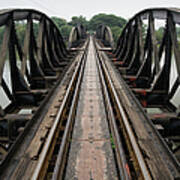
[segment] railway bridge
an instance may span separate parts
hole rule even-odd
[[[2,34],[0,48],[0,179],[34,179],[47,179],[110,180],[123,179],[127,180],[144,179],[180,180],[180,78],[180,36],[179,32],[180,24],[180,9],[170,8],[155,8],[144,10],[138,13],[129,20],[118,39],[117,43],[114,42],[110,27],[100,24],[93,35],[89,35],[85,28],[80,24],[73,28],[69,37],[69,42],[65,42],[58,28],[50,18],[41,12],[31,9],[9,9],[0,11],[0,30]],[[23,36],[19,34],[19,23],[24,25]],[[162,27],[162,35],[157,38],[157,30]]]

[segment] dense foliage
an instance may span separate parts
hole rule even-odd
[[[107,25],[111,27],[115,27],[114,26],[121,28],[126,24],[126,20],[124,18],[113,15],[102,14],[98,14],[98,15],[93,16],[89,22],[89,29],[94,30],[96,30],[97,26],[101,24]]]
[[[105,14],[101,13],[94,16],[88,21],[85,17],[81,16],[73,16],[69,22],[66,20],[62,18],[53,17],[51,18],[57,26],[66,42],[68,41],[69,35],[73,26],[80,24],[84,25],[86,28],[90,33],[96,31],[97,26],[101,24],[107,25],[111,28],[114,38],[114,39],[116,43],[121,33],[123,28],[125,25],[127,21],[123,18],[112,14]],[[15,29],[16,27],[18,38],[19,40],[22,45],[24,44],[24,37],[26,29],[26,21],[22,21],[20,22],[16,22]],[[164,27],[160,27],[160,28],[156,30],[156,35],[157,43],[159,44],[161,43],[164,31]],[[0,26],[0,44],[2,44],[3,36],[5,30],[3,25],[1,28]],[[34,23],[33,27],[36,37],[38,34],[38,30],[39,26],[38,23]],[[180,27],[177,27],[177,34],[179,43],[180,45]],[[144,31],[148,30],[147,29],[147,25],[144,25]]]
[[[59,29],[64,39],[67,41],[70,33],[73,26],[73,25],[68,24],[68,23],[65,19],[54,17],[50,18],[52,19]]]
[[[90,33],[96,31],[97,26],[101,24],[107,25],[111,27],[115,41],[117,41],[117,40],[121,33],[123,27],[126,23],[126,21],[124,18],[120,17],[110,14],[111,15],[101,13],[94,16],[88,21],[85,17],[81,16],[73,16],[69,22],[66,20],[62,18],[54,17],[51,18],[57,26],[66,42],[68,41],[69,35],[71,31],[72,27],[78,24],[82,24]],[[19,42],[22,46],[24,44],[24,40],[26,28],[26,24],[27,22],[25,19],[24,21],[18,22],[16,22],[15,26]],[[33,24],[33,28],[35,36],[39,35],[38,34],[38,30],[39,26],[37,21]],[[0,44],[2,44],[3,37],[5,29],[5,26],[1,26],[3,27],[0,27]]]
[[[72,27],[78,24],[83,24],[89,32],[94,32],[96,29],[98,25],[102,24],[110,26],[112,30],[115,41],[117,41],[118,37],[119,37],[122,30],[122,29],[126,23],[126,21],[124,18],[120,17],[110,14],[111,15],[101,13],[94,16],[88,21],[85,17],[81,16],[74,16],[72,17],[70,22],[68,22],[65,20],[60,18],[54,17],[52,17],[52,19],[56,24],[59,28],[64,38],[67,39],[68,37],[68,35]]]

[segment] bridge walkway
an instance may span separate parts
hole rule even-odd
[[[115,164],[113,152],[111,142],[111,136],[109,132],[102,94],[101,86],[96,63],[96,56],[94,46],[93,46],[92,38],[90,41],[87,58],[83,79],[81,86],[80,95],[78,103],[77,112],[75,120],[75,124],[73,133],[71,146],[69,155],[68,159],[67,172],[64,180],[76,179],[80,180],[89,179],[102,179],[106,180],[111,179],[118,179]]]

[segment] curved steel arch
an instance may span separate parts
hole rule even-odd
[[[59,30],[53,21],[43,13],[30,9],[9,9],[0,11],[0,58],[0,138],[0,171],[4,168],[19,144],[29,131],[33,123],[37,123],[39,116],[49,109],[48,103],[52,104],[51,100],[55,97],[51,96],[56,92],[56,88],[61,84],[64,83],[63,76],[69,67],[75,54],[70,52],[67,50],[64,42]],[[7,102],[3,103],[4,98]],[[6,142],[6,146],[4,146],[4,141]],[[21,116],[24,109],[23,115],[24,117]],[[44,107],[47,103],[47,108]],[[18,131],[20,127],[21,132]]]
[[[70,33],[68,43],[68,48],[71,48],[73,43],[77,41],[77,39],[79,39],[78,35],[79,37],[79,34],[77,28],[78,27],[73,27]]]
[[[4,31],[2,43],[0,51],[1,55],[0,60],[0,85],[5,93],[10,102],[10,106],[29,105],[36,105],[38,101],[37,95],[33,93],[35,89],[45,89],[47,85],[47,82],[54,82],[59,75],[62,70],[62,66],[65,66],[69,61],[71,54],[67,50],[64,42],[59,30],[53,21],[47,16],[45,14],[35,10],[29,9],[8,9],[0,11],[0,27],[4,28]],[[16,28],[16,23],[22,21],[25,28],[23,42],[20,42],[18,35],[18,31]],[[3,76],[6,61],[9,61],[10,75],[10,79],[11,83],[7,85],[7,83]],[[1,106],[0,116],[4,116],[4,110]],[[38,32],[35,32],[34,28],[36,24]]]
[[[113,54],[108,54],[118,69],[122,77],[126,82],[123,93],[126,88],[128,93],[130,88],[136,97],[134,100],[138,99],[145,111],[145,112],[149,117],[150,122],[160,134],[158,134],[165,142],[178,161],[174,158],[178,174],[180,172],[179,155],[178,157],[180,147],[176,140],[170,138],[174,136],[179,138],[180,134],[180,127],[179,120],[180,116],[178,104],[180,103],[178,93],[180,96],[180,38],[177,32],[177,27],[180,28],[180,9],[168,8],[154,8],[143,10],[132,17],[124,28],[117,42],[117,47],[113,52]],[[158,23],[163,26],[162,37],[157,39],[156,29],[157,31],[160,27]],[[177,99],[177,103],[173,102],[172,99]],[[174,151],[173,146],[179,147]],[[156,128],[159,124],[162,129]],[[176,71],[177,74],[171,73]],[[129,87],[126,87],[126,83]],[[171,146],[169,143],[171,140]],[[147,27],[144,26],[145,23]]]
[[[0,10],[0,26],[5,25],[7,22],[9,18],[9,16],[12,16],[13,20],[16,21],[24,20],[27,19],[31,14],[31,18],[35,20],[41,21],[41,20],[43,17],[51,23],[57,31],[59,36],[63,43],[63,38],[54,22],[53,22],[51,18],[50,18],[45,14],[37,10],[31,9],[3,9],[5,10]]]
[[[124,28],[122,32],[122,35],[119,37],[116,50],[114,51],[117,51],[120,45],[119,42],[120,44],[121,39],[127,31],[128,27],[134,22],[136,18],[141,18],[142,20],[144,19],[148,19],[148,15],[150,12],[153,13],[153,17],[156,19],[166,19],[167,17],[168,12],[172,14],[173,16],[174,22],[178,24],[180,24],[180,9],[176,8],[152,8],[150,9],[146,9],[141,11],[136,14],[131,18],[130,18],[128,22]]]
[[[105,46],[111,46],[109,47],[114,48],[114,41],[113,37],[112,32],[109,26],[106,26],[102,24],[98,26],[96,32],[96,38],[100,40]]]
[[[81,24],[76,25],[78,26],[73,27],[70,33],[69,38],[68,44],[68,48],[71,48],[76,47],[81,45],[82,41],[84,41],[84,39],[85,39],[87,35],[86,36],[86,31],[85,27]]]
[[[169,104],[174,110],[175,108],[170,102],[179,87],[180,67],[180,52],[177,35],[176,29],[176,25],[180,25],[180,9],[170,8],[154,8],[152,9],[147,9],[140,12],[131,18],[123,30],[121,35],[119,38],[116,49],[113,53],[114,59],[120,67],[120,72],[124,74],[127,81],[130,85],[139,88],[143,88],[147,93],[146,97],[141,97],[140,99],[147,103],[145,105],[165,104]],[[155,20],[164,20],[165,23],[163,35],[159,45],[157,45],[156,33],[155,26]],[[172,62],[172,57],[173,53],[175,57],[176,69],[178,74],[176,80],[170,88],[170,77]],[[143,29],[143,20],[148,20],[147,30]],[[140,90],[133,90],[138,93]]]

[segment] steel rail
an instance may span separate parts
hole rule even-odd
[[[54,171],[52,178],[52,180],[61,180],[63,177],[64,164],[63,163],[66,157],[67,151],[68,146],[70,142],[69,140],[72,133],[73,125],[75,119],[76,109],[79,97],[80,87],[82,80],[84,72],[85,62],[86,57],[87,55],[85,51],[84,57],[82,59],[83,61],[81,65],[79,74],[75,89],[73,99],[71,104],[70,111],[68,117],[67,124],[65,128],[65,131],[63,137],[61,146],[59,151],[58,154]]]
[[[72,90],[74,85],[75,80],[77,77],[79,73],[79,72],[83,59],[84,56],[79,57],[81,58],[77,65],[71,80],[68,87],[64,98],[62,102],[62,104],[58,112],[54,123],[51,129],[48,137],[44,147],[41,155],[35,170],[33,175],[31,179],[34,180],[41,179],[40,175],[45,162],[47,155],[48,157],[48,152],[51,147],[51,145],[53,141],[54,137],[56,133],[56,131],[63,115],[64,110],[66,107],[67,101]]]
[[[100,79],[102,87],[104,98],[106,109],[106,111],[108,115],[108,119],[110,127],[110,130],[113,136],[113,138],[115,142],[115,148],[117,161],[118,165],[118,169],[120,174],[121,179],[124,180],[130,180],[132,179],[130,174],[127,161],[125,157],[126,157],[123,147],[121,138],[118,132],[118,129],[113,111],[112,104],[111,106],[110,98],[108,92],[107,86],[103,74],[99,60],[98,52],[96,50],[96,57],[97,61],[96,61],[98,69]]]
[[[163,179],[176,178],[174,179],[179,178],[179,163],[175,158],[169,148],[166,142],[162,138],[162,137],[156,129],[154,125],[151,121],[147,115],[147,114],[143,109],[141,105],[128,87],[128,86],[122,78],[115,69],[105,53],[103,52],[101,55],[107,68],[111,75],[112,80],[115,86],[116,90],[121,102],[123,102],[123,106],[125,109],[127,114],[132,116],[128,119],[136,135],[136,140],[138,144],[142,150],[143,154],[144,155],[146,164],[153,178],[158,179],[163,175]],[[142,135],[142,132],[148,135],[145,139]],[[142,126],[139,130],[139,126],[143,125]],[[158,168],[154,169],[155,165]],[[166,171],[167,173],[164,172]]]
[[[120,101],[114,86],[108,71],[101,57],[100,56],[99,60],[101,64],[101,66],[107,79],[109,86],[109,87],[111,90],[117,105],[119,111],[121,115],[121,118],[125,128],[126,128],[126,132],[128,136],[132,147],[135,155],[143,177],[144,179],[148,180],[152,179],[149,172],[145,162],[141,151],[136,141],[136,139],[130,124],[128,120],[128,118],[121,102]]]
[[[44,118],[46,114],[48,109],[51,105],[51,103],[52,103],[56,93],[57,93],[59,88],[64,86],[64,85],[66,81],[70,81],[70,79],[68,80],[69,75],[73,73],[74,72],[72,72],[76,64],[76,61],[75,61],[73,62],[72,62],[64,68],[64,69],[61,76],[59,78],[56,83],[49,91],[47,95],[42,102],[38,108],[33,112],[33,116],[31,120],[28,121],[23,132],[19,135],[14,143],[10,148],[8,152],[1,162],[0,163],[0,179],[5,177],[4,174],[7,174],[11,176],[13,170],[14,165],[17,164],[15,165],[19,164],[20,159],[17,159],[17,156],[18,154],[18,157],[23,156],[24,151],[18,150],[21,149],[27,149],[28,146],[30,142],[28,141],[31,139],[33,139],[33,137]],[[14,163],[13,159],[16,159],[16,163]],[[28,136],[28,140],[26,141],[27,136]]]

